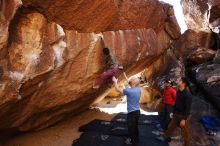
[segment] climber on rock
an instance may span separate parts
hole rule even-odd
[[[193,97],[188,88],[189,84],[189,80],[183,77],[181,80],[180,80],[178,85],[179,89],[176,94],[176,102],[174,108],[174,112],[173,117],[170,123],[169,124],[168,128],[165,132],[165,134],[160,136],[161,137],[157,137],[157,139],[162,141],[166,141],[170,142],[171,140],[170,136],[171,136],[174,130],[178,127],[180,127],[181,128],[182,136],[184,140],[184,146],[190,146],[190,138],[189,123],[191,118],[190,111]]]
[[[162,96],[163,100],[163,104],[164,106],[162,112],[160,114],[160,124],[162,127],[162,129],[157,131],[153,131],[152,133],[156,135],[164,134],[162,133],[167,130],[169,123],[171,119],[171,113],[173,113],[174,106],[176,101],[176,91],[172,86],[172,81],[168,80],[167,79],[164,83],[163,95]]]
[[[110,54],[109,48],[105,47],[104,49],[103,47],[103,53],[105,56],[105,69],[104,73],[102,73],[98,81],[97,85],[93,86],[94,89],[97,89],[102,86],[106,83],[110,82],[112,81],[112,77],[117,75],[117,72],[118,74],[120,70],[123,70],[123,66],[118,64],[115,58],[115,57]]]
[[[118,78],[117,80],[114,76],[112,79],[112,80],[117,91],[127,96],[127,109],[128,113],[127,118],[127,123],[129,135],[130,139],[131,137],[131,143],[130,142],[129,140],[126,140],[127,145],[128,144],[131,144],[132,143],[132,146],[137,146],[139,141],[138,120],[139,122],[140,112],[140,107],[139,102],[141,95],[141,90],[139,86],[140,82],[140,79],[136,77],[131,78],[128,82],[129,82],[129,84],[130,88],[122,89],[118,86]],[[124,72],[124,74],[126,78],[126,80],[128,80],[125,74]]]

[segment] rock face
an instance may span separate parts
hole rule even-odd
[[[220,64],[220,49],[218,49],[213,60],[214,62]]]
[[[34,128],[41,128],[52,122],[56,122],[73,111],[77,111],[87,107],[102,91],[94,91],[92,88],[103,69],[102,58],[102,49],[104,45],[99,35],[103,35],[105,42],[111,49],[112,54],[114,54],[118,60],[125,68],[139,65],[139,70],[131,70],[135,73],[144,68],[144,65],[160,54],[163,51],[157,46],[156,33],[151,29],[129,30],[125,31],[105,32],[101,34],[89,33],[79,33],[75,31],[63,31],[61,27],[53,23],[47,23],[45,18],[40,13],[34,12],[30,12],[26,13],[22,12],[16,25],[13,30],[15,38],[12,37],[12,42],[9,48],[9,74],[10,79],[14,84],[12,86],[6,86],[5,90],[14,89],[13,95],[9,97],[7,91],[3,96],[5,100],[1,103],[10,106],[15,106],[20,108],[11,108],[1,112],[1,116],[5,120],[1,120],[1,127],[19,127],[20,130],[25,131]],[[67,37],[65,41],[61,38],[64,36]],[[6,104],[10,102],[16,102],[13,104]],[[10,114],[10,116],[5,116]]]
[[[163,82],[167,79],[168,79],[174,82],[175,86],[176,85],[176,81],[185,75],[185,67],[182,59],[178,59],[174,53],[173,50],[168,50],[167,52],[163,54],[153,63],[148,67],[145,70],[144,75],[146,79],[152,81],[152,85],[157,89],[161,91],[161,90],[163,87]]]
[[[202,56],[202,62],[199,57],[198,48],[213,48],[218,49],[219,31],[219,0],[194,1],[182,0],[182,3],[188,27],[192,29],[187,31],[180,37],[180,29],[175,18],[172,6],[155,0],[150,0],[146,1],[140,0],[83,0],[79,1],[67,0],[22,0],[23,6],[17,10],[21,3],[19,0],[2,0],[0,3],[0,34],[0,64],[0,134],[4,130],[17,132],[42,129],[54,124],[72,115],[77,114],[86,109],[99,97],[106,95],[110,89],[105,86],[96,91],[92,87],[97,81],[104,68],[102,49],[105,46],[109,47],[112,55],[116,57],[119,63],[123,65],[126,72],[130,75],[138,73],[144,70],[144,77],[148,80],[154,80],[151,85],[155,88],[145,89],[145,97],[142,102],[150,101],[149,96],[154,96],[155,90],[160,90],[162,86],[163,81],[168,78],[174,81],[184,75],[185,68],[183,63],[188,56],[194,55],[190,57],[199,63],[203,63],[204,59],[213,57],[213,52],[211,56]],[[197,82],[210,94],[211,98],[215,103],[219,103],[219,64],[213,64],[207,69],[204,66],[208,64],[203,64],[196,66],[192,69]],[[213,36],[215,38],[214,45],[212,44]],[[211,32],[215,30],[215,35]],[[158,100],[158,106],[161,101]]]
[[[200,47],[209,48],[211,47],[212,33],[211,31],[206,32],[202,31],[199,31],[197,32],[189,29],[183,34],[181,36],[178,40],[174,42],[173,47],[176,50],[175,53],[179,57],[186,58]]]
[[[211,43],[213,49],[219,49],[220,47],[220,1],[218,0],[193,0],[195,1],[187,0],[181,0],[183,11],[185,17],[185,21],[189,29],[193,30],[198,33],[199,32],[211,32],[210,36],[211,40],[203,41]],[[206,47],[207,49],[207,46],[203,46],[201,47]]]
[[[62,26],[67,29],[74,29],[81,32],[96,32],[114,30],[134,29],[145,28],[152,28],[157,31],[164,27],[165,21],[171,21],[176,18],[169,18],[173,13],[167,11],[173,11],[168,4],[161,3],[156,0],[147,0],[149,1],[138,0],[134,1],[130,0],[124,0],[120,1],[116,0],[83,0],[79,1],[65,0],[47,0],[43,1],[33,0],[23,0],[23,4],[27,7],[31,6],[35,8],[47,16],[48,19],[54,21]],[[179,25],[168,24],[173,26],[173,29],[179,29]],[[181,34],[178,32],[179,36]]]
[[[205,91],[206,94],[210,101],[219,109],[220,104],[219,100],[220,100],[219,90],[220,88],[219,83],[220,67],[218,63],[218,59],[215,59],[219,57],[214,57],[214,61],[211,59],[218,54],[214,51],[220,48],[220,35],[219,31],[220,21],[220,0],[196,0],[192,1],[188,0],[182,0],[181,2],[183,9],[184,14],[186,23],[189,29],[195,30],[195,32],[187,30],[184,34],[176,44],[176,48],[184,59],[188,55],[188,59],[192,61],[198,65],[192,64],[196,66],[194,66],[189,68],[190,74],[197,84],[201,89],[201,91]],[[206,49],[197,49],[201,47]],[[210,50],[211,47],[213,50]]]
[[[219,26],[220,22],[219,20],[220,12],[220,1],[218,0],[202,0],[204,1],[198,0],[193,0],[195,1],[187,0],[181,0],[182,8],[183,6],[183,11],[185,18],[186,23],[189,29],[198,30],[204,30]]]
[[[207,63],[196,66],[192,68],[192,74],[196,80],[196,81],[201,88],[205,91],[207,95],[218,110],[220,110],[219,106],[220,104],[220,91],[219,93],[220,85],[220,64],[214,64],[210,62],[211,63]]]
[[[199,48],[193,52],[187,57],[190,62],[191,60],[191,62],[196,64],[200,64],[213,60],[214,57],[216,53],[217,52],[211,49],[203,48]]]
[[[174,86],[173,87],[177,89],[177,82],[181,77],[185,75],[185,67],[182,59],[178,59],[176,55],[175,54],[173,49],[169,49],[161,55],[149,66],[144,70],[143,78],[147,81],[148,81],[148,85],[149,87],[145,89],[149,90],[145,96],[144,94],[145,97],[141,99],[143,103],[147,103],[148,110],[151,109],[155,109],[153,110],[159,111],[163,110],[163,99],[159,97],[161,97],[162,91],[164,87],[164,81],[168,79],[172,81]],[[153,90],[153,95],[152,93]]]
[[[7,44],[8,34],[8,32],[9,24],[13,17],[18,7],[20,6],[21,2],[20,0],[2,0],[0,3],[0,58],[3,59],[1,58],[5,57],[6,53],[7,50],[5,48]]]
[[[98,97],[105,95],[109,90],[105,86],[96,91],[92,87],[97,81],[104,68],[102,49],[104,46],[108,46],[111,52],[124,67],[126,72],[130,75],[138,73],[154,62],[168,47],[171,41],[180,37],[180,30],[176,20],[171,6],[154,0],[150,1],[121,1],[119,2],[111,0],[107,1],[91,1],[89,4],[84,1],[41,1],[43,2],[23,0],[23,5],[17,12],[12,20],[12,17],[20,3],[11,0],[7,2],[9,6],[13,6],[11,14],[7,19],[6,31],[2,32],[10,37],[2,39],[2,45],[6,51],[6,55],[0,61],[4,62],[0,68],[0,77],[1,81],[0,88],[0,130],[25,131],[43,129],[65,118],[78,113],[88,108],[91,103]],[[8,11],[10,9],[3,9]],[[9,25],[9,31],[7,31]]]

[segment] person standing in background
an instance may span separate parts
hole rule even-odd
[[[189,123],[192,117],[190,114],[191,106],[193,97],[188,88],[189,86],[189,82],[187,78],[183,77],[182,77],[178,84],[178,86],[179,90],[177,91],[176,98],[176,102],[174,108],[174,114],[172,119],[169,125],[167,130],[166,130],[164,135],[162,135],[159,137],[157,137],[158,140],[170,142],[171,140],[171,138],[170,138],[173,132],[178,126],[181,128],[182,136],[184,140],[184,146],[191,146],[190,142],[190,138]]]
[[[152,131],[153,134],[158,135],[162,134],[167,130],[169,123],[171,119],[172,114],[174,109],[174,107],[176,100],[176,91],[172,86],[172,82],[170,80],[166,80],[164,83],[163,96],[162,95],[163,101],[163,103],[164,107],[161,113],[160,114],[160,124],[162,128],[162,131]]]

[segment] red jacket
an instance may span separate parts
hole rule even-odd
[[[176,101],[176,90],[172,87],[166,87],[163,91],[163,98],[164,98],[163,102],[164,104],[168,104],[174,106]]]

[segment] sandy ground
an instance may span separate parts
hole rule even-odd
[[[60,123],[54,126],[41,131],[24,134],[20,136],[13,138],[6,142],[1,146],[71,146],[73,139],[78,139],[81,133],[77,131],[79,130],[78,129],[81,125],[85,124],[94,119],[97,119],[110,120],[114,115],[107,114],[94,109],[93,110],[89,110],[79,115],[67,120]]]
[[[37,132],[33,132],[25,134],[12,138],[4,143],[3,145],[0,144],[0,146],[67,146],[71,146],[73,140],[78,139],[81,133],[77,131],[79,127],[95,119],[110,120],[119,112],[126,112],[126,100],[123,98],[119,99],[106,99],[97,104],[91,109],[84,112],[74,117],[60,123],[54,126]],[[193,146],[220,146],[220,135],[215,137],[216,143],[218,145],[210,145],[210,137],[207,137],[204,129],[198,121],[193,121],[191,127],[193,138]],[[183,145],[180,134],[180,131],[176,130],[175,139],[170,144],[170,146],[181,146]],[[142,104],[141,109],[142,107],[141,113],[148,115],[154,114],[152,115],[158,114],[154,112],[147,112]]]
[[[25,134],[12,138],[4,143],[4,144],[0,146],[71,146],[73,140],[79,138],[79,137],[81,133],[77,131],[79,127],[95,119],[110,120],[118,113],[121,112],[126,112],[127,107],[126,105],[126,101],[124,97],[120,98],[116,98],[106,99],[93,106],[93,108],[74,117],[60,123],[54,126],[37,132],[33,132]],[[158,113],[152,112],[147,112],[143,110],[141,110],[142,114],[146,114],[148,115],[152,114],[156,114]]]

